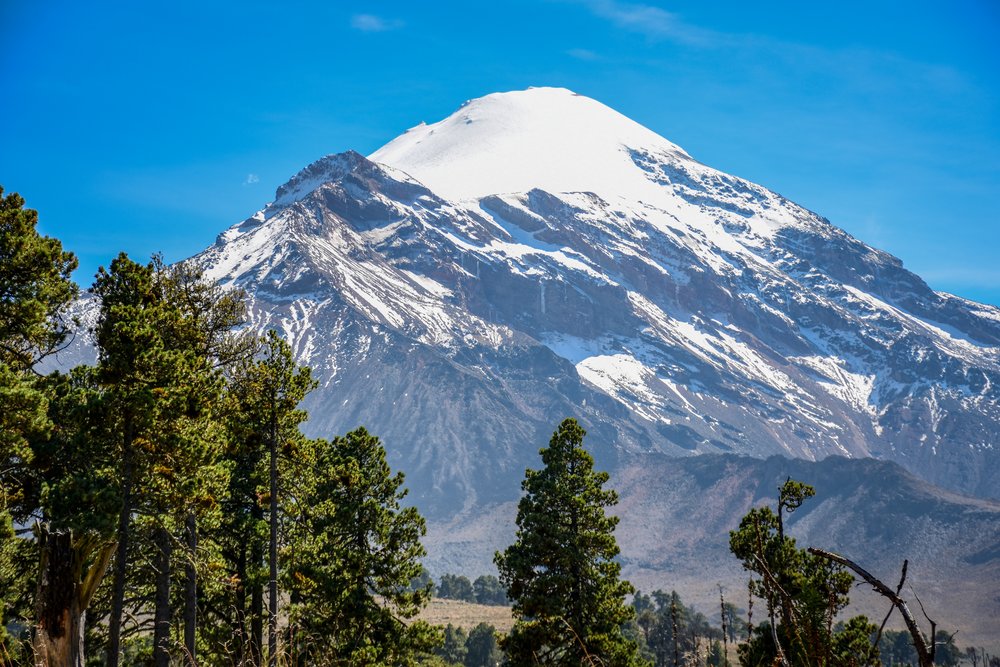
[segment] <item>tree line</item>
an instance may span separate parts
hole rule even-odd
[[[122,253],[98,273],[90,292],[100,308],[93,332],[98,363],[40,376],[36,364],[62,347],[74,327],[69,310],[79,290],[69,277],[77,262],[56,240],[37,234],[37,215],[16,195],[0,195],[0,398],[2,402],[0,560],[3,662],[46,665],[193,664],[275,665],[290,660],[307,664],[398,664],[437,645],[441,632],[413,618],[430,597],[429,586],[413,589],[409,584],[419,573],[425,524],[415,508],[404,506],[403,474],[390,470],[382,443],[363,428],[328,439],[307,439],[299,428],[308,416],[298,405],[315,384],[308,369],[297,364],[287,343],[272,331],[260,338],[241,329],[247,317],[244,295],[208,282],[194,264],[137,263]]]
[[[509,604],[505,590],[496,576],[492,575],[481,575],[471,582],[467,576],[446,573],[442,575],[431,591],[436,598],[456,600],[484,605],[505,606]]]
[[[443,575],[436,594],[490,605],[510,603],[515,625],[504,637],[484,624],[467,633],[455,627],[436,628],[416,618],[436,588],[421,564],[425,523],[415,508],[405,505],[404,475],[390,470],[381,441],[363,428],[325,439],[304,437],[302,400],[317,383],[278,333],[250,334],[244,294],[217,286],[192,263],[136,262],[123,253],[99,271],[89,292],[97,305],[97,364],[41,376],[38,363],[63,348],[76,326],[70,310],[80,291],[70,278],[77,262],[56,240],[37,233],[37,214],[0,189],[0,617],[0,663],[56,665],[342,665],[485,664],[631,667],[643,665],[730,665],[733,652],[741,665],[849,667],[881,664],[952,664],[959,652],[929,618],[930,632],[923,632],[901,594],[906,564],[897,587],[887,586],[847,557],[819,549],[801,549],[784,530],[785,517],[815,495],[811,486],[789,479],[778,490],[776,507],[754,507],[730,535],[730,549],[750,575],[746,617],[720,594],[718,629],[671,591],[643,595],[622,578],[612,510],[619,499],[583,445],[585,430],[573,419],[564,419],[540,454],[542,466],[525,472],[513,543],[494,557],[499,577]],[[863,616],[840,618],[856,580],[869,584],[890,602],[889,614],[878,624]],[[893,612],[907,624],[905,636],[885,629]]]

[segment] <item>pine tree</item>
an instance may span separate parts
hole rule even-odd
[[[487,605],[506,605],[508,601],[504,590],[496,576],[490,575],[481,575],[472,584],[476,603]]]
[[[79,290],[70,277],[77,264],[76,256],[62,250],[59,240],[37,234],[38,213],[24,207],[24,200],[16,192],[5,197],[0,186],[0,363],[19,371],[27,370],[60,347],[68,335],[71,322],[67,315],[68,307]]]
[[[466,640],[466,654],[463,667],[496,667],[501,664],[502,656],[497,641],[495,628],[485,623],[480,623],[470,631]]]
[[[741,665],[828,665],[832,667],[845,667],[878,663],[878,647],[869,640],[878,629],[864,616],[855,617],[835,628],[836,615],[848,604],[853,577],[841,566],[797,547],[795,540],[784,533],[784,517],[798,508],[815,493],[811,486],[789,479],[779,489],[777,514],[767,507],[754,508],[742,519],[739,528],[730,533],[730,549],[747,570],[759,576],[751,585],[751,592],[766,603],[768,622],[756,625],[748,642],[740,645],[738,651]]]
[[[473,586],[469,579],[463,575],[444,574],[441,577],[437,587],[437,597],[444,599],[449,599],[470,602],[476,602],[476,597]]]
[[[298,405],[315,384],[308,369],[295,363],[290,346],[271,330],[259,343],[257,356],[237,361],[231,372],[225,414],[228,448],[225,458],[232,471],[223,508],[224,517],[219,530],[213,537],[219,545],[234,585],[215,590],[211,601],[213,633],[234,645],[232,659],[239,664],[261,665],[265,655],[264,624],[268,620],[268,660],[277,660],[278,583],[280,578],[282,546],[287,542],[288,505],[297,498],[298,477],[308,472],[310,444],[298,429],[308,416]],[[268,595],[268,614],[264,612],[266,588]]]
[[[293,618],[306,645],[298,658],[314,664],[373,665],[411,664],[417,654],[432,649],[440,635],[425,623],[412,620],[430,599],[430,584],[414,590],[410,584],[422,571],[420,560],[426,553],[420,541],[425,532],[425,522],[415,508],[400,506],[406,494],[402,473],[391,473],[384,448],[377,437],[360,428],[330,442],[319,441],[311,488],[306,490],[299,503],[296,553],[290,557],[289,579],[293,582],[292,596],[297,602]]]
[[[115,535],[118,542],[109,623],[108,664],[119,664],[130,548],[136,519],[151,530],[156,587],[154,614],[154,663],[164,665],[168,663],[172,609],[170,601],[172,557],[177,536],[187,531],[192,515],[210,516],[217,511],[218,499],[227,482],[228,471],[221,461],[223,437],[215,414],[223,385],[220,365],[223,343],[231,327],[240,322],[242,311],[239,299],[217,292],[215,287],[202,280],[199,272],[181,267],[166,267],[156,258],[144,266],[121,254],[108,269],[100,268],[93,292],[101,299],[101,310],[95,331],[100,354],[96,375],[105,402],[113,449],[117,452],[120,511]]]
[[[441,658],[449,664],[463,664],[467,656],[468,651],[467,646],[467,634],[463,628],[454,626],[450,623],[444,628],[443,639],[443,643],[438,647],[434,649],[433,653]]]
[[[518,506],[516,542],[494,558],[512,604],[516,625],[501,643],[511,664],[569,665],[602,664],[610,667],[643,664],[637,653],[637,646],[622,634],[622,626],[633,617],[633,610],[624,604],[624,597],[634,591],[629,583],[619,579],[620,565],[614,560],[619,552],[613,533],[618,520],[604,511],[617,503],[617,493],[602,488],[608,479],[607,473],[593,471],[593,458],[582,446],[585,431],[572,419],[566,419],[554,434],[548,446],[540,451],[544,467],[540,470],[527,470],[522,487],[524,494]]]
[[[32,443],[47,439],[54,428],[49,413],[53,383],[34,374],[33,366],[64,344],[71,323],[66,311],[78,291],[69,276],[76,267],[76,257],[63,250],[58,240],[37,234],[37,211],[23,208],[24,201],[17,193],[4,197],[0,187],[0,406],[0,598],[0,626],[5,627],[17,605],[27,614],[25,592],[31,579],[38,577],[39,585],[35,591],[37,616],[34,651],[39,664],[68,664],[82,655],[79,628],[82,614],[92,597],[88,566],[103,574],[104,560],[92,561],[103,545],[99,535],[91,533],[92,525],[53,528],[43,495],[53,480],[37,470]],[[21,523],[37,519],[37,558],[28,558],[29,544],[15,537],[12,518]],[[6,630],[0,630],[0,650],[15,650],[5,641]]]

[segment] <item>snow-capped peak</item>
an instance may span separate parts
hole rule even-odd
[[[550,192],[592,192],[605,196],[648,197],[653,190],[650,181],[635,164],[628,149],[684,159],[691,159],[681,148],[639,124],[599,102],[563,88],[532,88],[522,91],[490,94],[470,101],[444,120],[430,125],[419,124],[373,153],[369,159],[398,168],[414,177],[435,192],[451,200],[477,199],[492,194],[524,192],[537,188]]]

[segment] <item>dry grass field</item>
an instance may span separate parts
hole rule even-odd
[[[492,625],[501,633],[507,633],[513,625],[513,621],[510,608],[505,606],[491,606],[446,599],[432,599],[430,603],[417,618],[435,625],[445,626],[449,624],[468,630],[483,622]]]

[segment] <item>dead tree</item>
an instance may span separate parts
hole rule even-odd
[[[895,592],[863,568],[847,558],[832,552],[810,547],[808,553],[830,560],[848,568],[864,579],[876,591],[891,602],[894,608],[898,609],[903,618],[918,655],[918,660],[920,667],[933,667],[935,652],[934,638],[936,633],[936,623],[924,613],[925,617],[930,624],[930,639],[924,636],[917,624],[905,601],[899,595],[906,577],[907,561],[904,562],[900,583]],[[883,623],[883,627],[888,619],[888,615]]]

